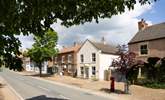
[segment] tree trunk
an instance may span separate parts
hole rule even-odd
[[[42,74],[42,65],[43,64],[39,63],[39,75],[41,78]]]

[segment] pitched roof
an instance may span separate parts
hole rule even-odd
[[[66,47],[65,49],[65,46],[62,50],[61,49],[59,53],[65,53],[72,52],[76,52],[80,49],[81,45],[79,44],[75,44],[77,45],[70,47]]]
[[[103,42],[98,42],[90,41],[96,48],[102,51],[102,53],[115,54],[117,54],[118,50],[115,46],[110,46],[112,45],[101,43]]]
[[[138,32],[136,34],[129,43],[130,44],[139,42],[153,40],[163,38],[165,38],[165,22],[163,23],[162,23],[150,26],[146,28],[145,29]]]

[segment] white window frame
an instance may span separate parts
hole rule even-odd
[[[71,63],[72,61],[72,55],[70,53],[68,56],[68,63]]]
[[[65,56],[62,56],[62,63],[64,63]]]

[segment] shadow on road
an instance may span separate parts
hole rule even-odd
[[[48,97],[44,95],[39,95],[41,96],[38,96],[26,99],[24,100],[67,100],[69,99],[56,98]]]
[[[102,88],[99,90],[107,93],[112,93],[121,94],[125,94],[124,91],[116,89],[115,88],[115,92],[110,92],[110,89],[106,88]]]
[[[41,77],[50,77],[54,75],[51,74],[42,74]],[[40,75],[38,74],[34,74],[30,75],[23,75],[26,76],[31,76],[36,77],[40,77]]]

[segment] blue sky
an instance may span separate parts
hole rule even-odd
[[[136,4],[134,10],[128,11],[128,10],[124,13],[120,15],[113,16],[112,18],[108,19],[99,19],[99,24],[95,23],[95,21],[94,21],[90,23],[86,23],[83,25],[74,26],[67,28],[63,26],[60,25],[60,21],[57,22],[59,23],[54,23],[52,26],[52,27],[58,34],[59,38],[58,43],[58,47],[73,45],[74,42],[82,42],[86,40],[87,39],[93,40],[100,41],[102,37],[104,37],[108,44],[113,45],[123,44],[127,44],[133,37],[138,31],[138,27],[137,24],[142,18],[145,19],[148,24],[151,25],[163,22],[165,22],[165,0],[158,0],[157,2],[152,4],[153,5],[145,5],[141,6],[140,4]],[[27,48],[31,48],[31,46],[33,43],[33,36],[31,35],[29,36],[19,36],[20,41],[21,40],[23,49]]]
[[[152,21],[153,24],[162,23],[160,22],[165,22],[165,0],[158,0],[158,1],[153,4],[155,5],[153,5],[151,10],[150,11],[143,14],[144,15],[139,16],[139,18],[142,18]]]

